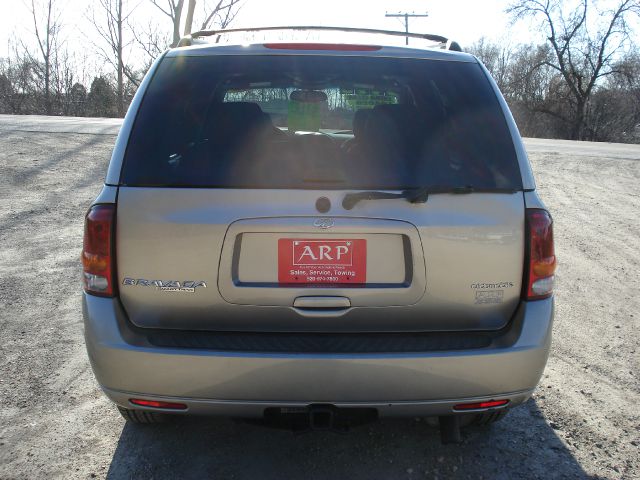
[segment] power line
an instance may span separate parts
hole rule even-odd
[[[398,13],[385,13],[385,17],[404,18],[405,28],[405,34],[409,32],[408,26],[410,17],[426,17],[430,16],[426,13],[422,14],[418,14],[405,12],[400,12]],[[405,38],[405,44],[408,45],[409,41],[409,36],[407,35]]]

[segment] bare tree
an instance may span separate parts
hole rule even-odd
[[[595,139],[602,141],[608,141],[640,143],[640,51],[636,50],[617,61],[615,67],[615,73],[608,77],[605,87],[596,93],[596,99],[592,115],[597,121],[592,121]]]
[[[136,43],[139,49],[141,49],[145,56],[144,65],[142,65],[142,71],[145,72],[149,69],[154,60],[166,49],[168,45],[174,45],[171,40],[161,29],[156,22],[149,20],[148,24],[140,28],[131,27],[131,32]]]
[[[514,22],[526,18],[540,19],[545,30],[548,43],[552,50],[552,57],[537,65],[532,65],[532,69],[549,66],[560,74],[568,90],[572,105],[571,117],[567,119],[570,124],[570,138],[582,140],[586,119],[588,104],[600,79],[613,74],[616,57],[630,41],[631,30],[627,22],[629,15],[640,15],[640,0],[619,0],[614,10],[596,12],[601,20],[597,24],[597,28],[593,29],[593,24],[588,16],[592,9],[589,0],[580,0],[579,4],[572,9],[565,10],[565,3],[561,0],[516,0],[507,10]]]
[[[188,2],[187,15],[185,20],[184,35],[190,34],[192,30],[193,19],[195,10],[196,0],[189,0]]]
[[[498,85],[503,94],[508,95],[510,66],[513,50],[509,45],[504,42],[496,43],[492,43],[484,37],[482,37],[470,47],[466,50],[480,59],[490,72]]]
[[[219,0],[213,9],[209,10],[206,8],[207,2],[204,3],[204,18],[200,26],[200,30],[205,30],[214,26],[218,28],[223,29],[230,25],[235,18],[241,7],[241,0]],[[195,5],[195,0],[191,0]]]
[[[513,52],[511,62],[508,69],[509,99],[522,105],[532,112],[543,113],[565,123],[571,121],[567,113],[572,108],[567,106],[567,88],[561,76],[550,66],[552,55],[550,48],[546,44],[541,45],[522,45]]]
[[[106,62],[112,65],[116,69],[117,111],[118,115],[123,116],[125,111],[125,76],[132,82],[137,84],[138,80],[132,70],[124,61],[124,51],[131,45],[131,40],[125,40],[125,26],[129,25],[127,21],[136,7],[129,9],[127,0],[96,0],[98,11],[92,10],[89,18],[96,31],[105,43],[106,47],[97,44],[96,47]]]
[[[29,8],[33,23],[33,26],[39,53],[36,57],[32,56],[27,46],[23,44],[23,48],[26,54],[33,62],[44,84],[43,88],[45,111],[48,116],[52,113],[51,89],[52,83],[52,71],[56,68],[53,64],[59,48],[58,37],[61,28],[60,13],[57,9],[54,0],[47,0],[44,4],[31,0]],[[44,19],[38,18],[43,10],[45,14]]]
[[[204,19],[200,28],[201,30],[206,29],[213,25],[224,28],[232,22],[239,10],[241,0],[219,0],[212,9],[207,8],[208,2],[203,1]],[[152,4],[171,20],[172,24],[172,39],[171,46],[175,47],[181,38],[180,31],[182,16],[184,8],[184,0],[149,0]],[[196,0],[188,0],[183,33],[185,35],[189,35],[192,31],[197,2]]]
[[[0,94],[0,105],[2,109],[2,113],[21,114],[33,112],[35,106],[33,104],[37,96],[37,87],[35,84],[35,66],[33,60],[22,54],[17,45],[11,44],[12,51],[7,58],[0,60],[0,75],[2,87]]]
[[[184,4],[184,0],[166,0],[162,3],[158,0],[150,0],[152,4],[171,20],[173,26],[173,30],[171,46],[175,47],[178,43],[181,37],[180,32],[180,26],[183,8]]]

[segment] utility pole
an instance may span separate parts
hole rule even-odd
[[[408,35],[409,30],[408,26],[410,17],[428,17],[427,13],[422,14],[418,14],[405,12],[401,12],[397,13],[386,13],[385,16],[386,17],[404,18],[405,27],[405,31]],[[407,35],[405,38],[406,42],[405,43],[407,46],[409,43],[409,38]]]

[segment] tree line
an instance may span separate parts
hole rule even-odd
[[[640,18],[640,0],[612,0],[605,3],[592,0],[514,0],[506,10],[513,24],[523,22],[538,33],[539,40],[533,44],[517,45],[481,39],[467,49],[483,62],[498,84],[512,110],[522,134],[526,136],[583,140],[640,143],[640,50],[634,39],[634,28]],[[33,42],[16,42],[7,58],[0,59],[0,113],[122,117],[142,78],[154,59],[170,46],[176,46],[180,38],[196,29],[224,28],[230,25],[241,6],[241,0],[141,0],[158,13],[161,23],[140,12],[140,0],[91,0],[84,18],[94,35],[90,48],[102,61],[107,70],[96,76],[86,72],[86,62],[70,51],[64,39],[61,0],[29,0]],[[140,27],[143,18],[148,24]]]
[[[558,0],[519,0],[507,8],[513,22],[530,21],[529,25],[539,30],[542,41],[536,44],[511,46],[481,39],[468,49],[481,59],[493,76],[510,106],[522,134],[526,136],[580,140],[640,143],[640,51],[634,41],[634,32],[631,26],[640,16],[640,2],[636,0],[622,0],[617,3],[610,3],[611,9],[597,10],[595,1],[583,0],[571,3]]]

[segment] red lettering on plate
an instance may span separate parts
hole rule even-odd
[[[362,239],[298,239],[284,238],[278,240],[278,283],[329,284],[366,284],[366,240]]]

